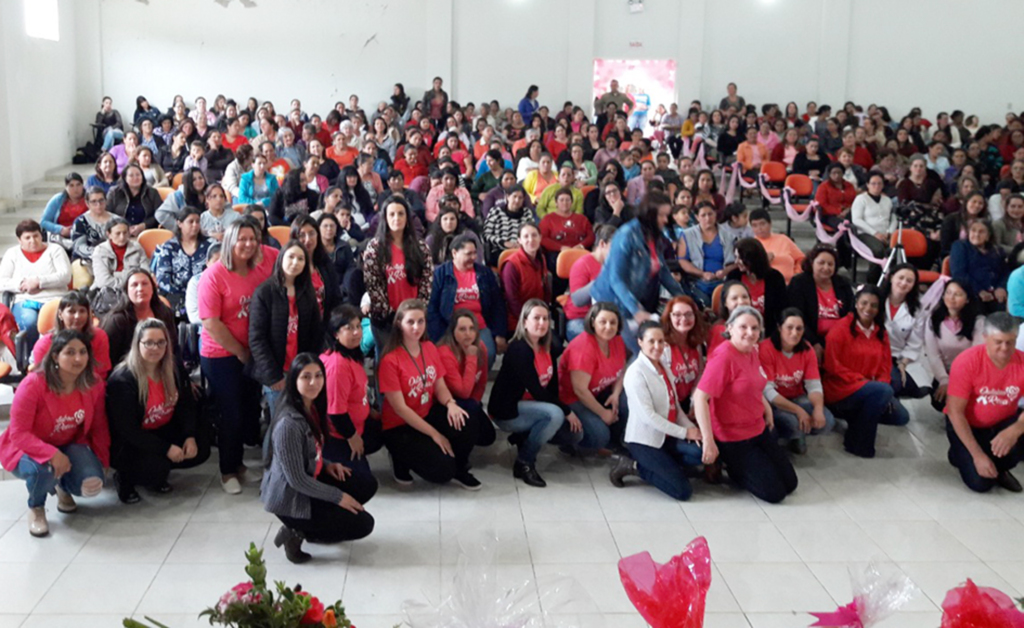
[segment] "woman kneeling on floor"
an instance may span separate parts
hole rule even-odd
[[[325,440],[324,420],[327,415],[327,401],[324,366],[314,353],[301,353],[292,363],[273,423],[271,438],[265,461],[266,472],[261,485],[261,499],[266,510],[276,515],[284,523],[273,540],[276,547],[284,546],[287,559],[294,563],[306,563],[312,556],[302,551],[303,540],[326,544],[359,539],[368,536],[374,528],[374,518],[362,507],[376,493],[376,486],[340,463],[325,462],[322,454]]]
[[[631,457],[622,457],[610,473],[612,485],[622,487],[625,476],[636,475],[676,500],[687,500],[693,492],[685,468],[697,468],[701,463],[701,433],[682,410],[670,375],[661,362],[666,345],[664,332],[659,322],[652,320],[641,324],[638,335],[641,354],[626,370],[624,388],[629,407],[630,419],[626,424],[625,441]]]
[[[96,497],[102,489],[105,467],[109,467],[109,450],[110,440],[104,403],[104,383],[96,377],[90,343],[81,332],[67,329],[56,334],[40,368],[26,377],[16,391],[10,413],[10,426],[0,437],[0,466],[26,482],[29,492],[27,525],[32,536],[45,536],[50,532],[44,509],[47,496],[57,491],[59,512],[69,513],[78,509],[72,496]]]
[[[208,428],[201,424],[189,379],[176,365],[167,328],[160,319],[150,318],[142,321],[136,326],[132,343],[126,358],[111,375],[106,395],[112,440],[111,455],[117,474],[117,490],[120,501],[128,505],[141,501],[135,487],[139,484],[150,487],[158,493],[168,493],[173,489],[167,480],[171,470],[196,467],[206,461],[210,454],[210,440]]]

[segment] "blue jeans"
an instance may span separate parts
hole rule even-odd
[[[629,126],[631,130],[639,129],[643,130],[647,123],[649,110],[644,111],[635,111],[630,114],[629,121]]]
[[[847,397],[829,405],[833,413],[847,421],[848,427],[844,441],[844,447],[850,454],[871,459],[875,454],[875,440],[878,424],[897,425],[906,425],[909,421],[909,414],[895,397],[891,385],[882,382],[868,381],[860,389]]]
[[[491,331],[485,327],[480,329],[479,333],[481,342],[483,343],[487,351],[488,357],[488,373],[492,369],[496,359],[497,354],[497,350],[493,335]]]
[[[772,406],[775,420],[775,428],[780,438],[787,440],[795,440],[803,434],[799,427],[799,422],[795,414],[779,408],[773,404]],[[825,427],[812,429],[811,434],[814,435],[831,432],[835,424],[835,417],[828,408],[823,408],[826,423]],[[790,400],[808,413],[812,413],[814,408],[812,402],[805,394]]]
[[[110,127],[104,131],[102,149],[104,152],[108,152],[114,145],[117,140],[123,139],[125,133],[121,130]]]
[[[620,395],[619,406],[619,420],[609,426],[596,414],[589,409],[579,400],[569,405],[583,425],[583,436],[578,445],[581,449],[592,450],[602,449],[608,446],[610,442],[614,445],[621,445],[625,424],[628,417],[628,407],[625,394]]]
[[[577,336],[584,332],[584,318],[578,319],[568,319],[566,323],[566,342],[570,342]]]
[[[692,488],[683,467],[696,467],[702,464],[702,448],[700,444],[667,436],[661,449],[637,443],[626,443],[632,458],[637,462],[637,470],[643,480],[674,499],[682,501],[688,500],[692,493]]]
[[[567,445],[576,445],[583,439],[583,433],[571,433],[562,410],[554,404],[529,400],[518,402],[518,416],[512,419],[496,421],[497,426],[503,431],[515,433],[528,432],[526,439],[518,448],[517,461],[533,465],[542,446],[549,442]]]
[[[85,444],[69,444],[58,449],[70,459],[71,469],[58,480],[55,476],[51,463],[38,463],[27,455],[23,455],[13,473],[16,477],[25,480],[29,494],[28,507],[32,508],[45,506],[48,494],[53,494],[58,485],[66,492],[76,496],[82,496],[82,483],[91,478],[104,479],[104,469],[98,458]]]
[[[33,307],[34,302],[19,302],[12,305],[11,310],[19,329],[23,331],[36,329],[39,315],[39,307]]]

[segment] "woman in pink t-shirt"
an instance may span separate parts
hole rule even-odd
[[[256,289],[270,274],[271,267],[263,263],[263,250],[259,243],[260,231],[251,219],[244,217],[229,226],[222,240],[222,258],[203,273],[199,286],[199,313],[203,323],[201,339],[201,361],[203,373],[209,383],[208,387],[221,415],[218,434],[219,461],[222,488],[230,494],[240,494],[242,481],[257,481],[262,474],[243,465],[244,444],[259,445],[259,428],[261,389],[259,383],[246,374],[251,357],[249,349],[249,307]]]
[[[584,332],[572,340],[559,358],[559,395],[562,402],[576,414],[583,426],[583,437],[576,446],[584,450],[598,450],[608,446],[621,449],[623,429],[628,413],[628,407],[622,393],[627,353],[621,334],[622,318],[616,305],[606,302],[598,302],[591,307],[584,321]]]
[[[482,399],[488,379],[489,365],[488,349],[481,337],[477,314],[469,309],[460,307],[454,310],[446,332],[439,341],[437,346],[444,368],[444,380],[459,406],[475,417],[479,426],[477,446],[486,447],[494,443],[496,438],[494,425],[483,410]]]
[[[772,408],[763,395],[767,379],[758,357],[758,346],[762,330],[761,314],[749,306],[740,306],[732,312],[726,324],[727,342],[711,356],[693,398],[695,414],[703,438],[703,462],[707,465],[715,463],[720,457],[731,479],[757,497],[770,503],[778,503],[797,488],[798,480],[792,465],[774,433]]]
[[[765,390],[765,396],[772,405],[776,428],[780,439],[787,441],[792,452],[798,454],[806,454],[806,434],[829,433],[835,425],[835,419],[830,410],[824,407],[823,390],[816,357],[810,345],[804,338],[804,321],[802,313],[796,308],[787,308],[780,313],[780,323],[759,346],[759,357],[768,381]]]
[[[57,333],[39,368],[24,379],[17,389],[10,411],[10,426],[0,436],[0,466],[25,481],[29,492],[27,521],[32,536],[47,536],[49,528],[45,512],[45,503],[49,493],[57,491],[59,512],[72,513],[78,509],[72,496],[95,497],[103,487],[104,468],[109,466],[110,439],[104,402],[104,383],[95,376],[91,345],[81,332],[69,329]]]
[[[432,483],[443,484],[453,481],[468,490],[479,490],[481,484],[469,471],[469,456],[477,440],[478,425],[474,417],[460,407],[444,381],[445,370],[437,349],[431,342],[423,340],[426,328],[426,303],[416,299],[408,299],[398,307],[393,325],[382,350],[378,376],[380,390],[383,397],[383,440],[391,457],[394,477],[399,484],[412,484],[411,471]]]
[[[62,297],[58,305],[56,319],[53,332],[40,337],[33,347],[32,354],[32,363],[37,369],[49,351],[54,336],[65,329],[72,329],[80,332],[89,340],[92,350],[98,378],[105,380],[111,369],[108,335],[102,328],[93,325],[93,314],[88,296],[83,292],[73,291]]]
[[[704,359],[701,352],[707,333],[707,327],[703,314],[693,298],[686,295],[674,297],[667,303],[661,318],[666,347],[660,363],[668,369],[679,404],[686,412],[691,412],[691,394],[700,376],[704,363]]]

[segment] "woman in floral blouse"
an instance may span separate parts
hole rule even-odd
[[[176,222],[177,235],[157,248],[150,266],[156,278],[159,292],[168,299],[177,317],[183,317],[185,296],[188,283],[192,276],[201,274],[206,264],[207,251],[213,240],[207,238],[201,234],[200,227],[201,212],[198,208],[186,207]]]

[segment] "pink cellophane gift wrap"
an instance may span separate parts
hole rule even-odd
[[[655,562],[647,551],[624,558],[619,561],[620,578],[628,597],[644,619],[653,628],[702,628],[704,622],[705,598],[711,583],[711,557],[707,541],[702,537],[698,537],[689,544],[683,552],[662,565]]]
[[[1024,613],[1018,610],[1013,600],[1006,594],[993,588],[979,587],[969,579],[964,584],[951,590],[947,594],[942,605],[943,613],[941,628],[1024,628]]]

